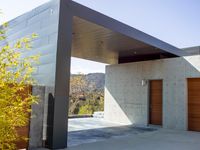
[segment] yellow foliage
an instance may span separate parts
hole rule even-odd
[[[27,125],[28,121],[28,113],[30,113],[30,107],[32,104],[37,102],[37,97],[29,94],[23,95],[23,94],[27,87],[27,85],[31,85],[36,84],[32,77],[34,70],[33,64],[38,61],[39,55],[27,57],[23,57],[22,51],[29,51],[31,47],[31,41],[38,36],[35,34],[20,39],[19,39],[13,44],[8,44],[0,48],[0,149],[15,149],[15,142],[23,138],[18,135],[16,131],[16,127],[22,127]],[[0,41],[6,39],[6,29],[8,26],[7,22],[0,31]]]
[[[86,87],[86,83],[87,85],[85,78],[86,77],[82,74],[77,74],[79,75],[75,75],[70,78],[70,94],[76,94],[77,96],[77,93],[83,93]]]

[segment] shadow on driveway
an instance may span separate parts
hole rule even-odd
[[[129,126],[117,126],[119,127],[114,127],[102,128],[85,130],[75,131],[70,131],[68,134],[68,145],[69,147],[78,145],[86,143],[91,143],[99,141],[101,141],[113,138],[118,138],[125,137],[131,135],[136,135],[140,133],[151,132],[156,130],[158,129],[152,128],[145,128]]]

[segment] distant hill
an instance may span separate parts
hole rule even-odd
[[[94,90],[95,87],[97,90],[103,90],[105,85],[105,74],[103,73],[88,73],[90,74],[85,74],[87,75],[83,74],[82,77],[83,75],[86,80],[88,84],[88,90],[92,90],[90,91]],[[70,76],[75,76],[78,74],[73,74]],[[79,73],[78,75],[80,75]]]
[[[94,111],[101,111],[103,110],[104,92],[105,78],[105,74],[103,73],[92,73],[88,74],[71,74],[70,94],[69,113],[70,115],[85,114],[93,114]]]
[[[86,79],[89,84],[94,84],[97,89],[102,89],[100,90],[104,89],[105,83],[105,74],[103,73],[91,73],[86,75]]]

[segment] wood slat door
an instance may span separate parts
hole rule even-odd
[[[200,78],[190,78],[192,79],[188,79],[188,130],[195,131],[200,131]]]
[[[28,139],[29,138],[30,122],[30,114],[27,114],[27,115],[29,118],[29,124],[28,122],[27,126],[21,127],[16,127],[16,132],[17,130],[18,135],[22,136]],[[27,140],[19,140],[21,141],[17,141],[16,144],[17,149],[28,149],[29,143],[28,145],[29,141]],[[23,95],[25,96],[29,94],[32,94],[32,86],[27,86],[27,87],[24,91]]]
[[[163,85],[162,80],[151,80],[150,83],[150,94],[149,111],[149,124],[158,125],[162,125],[162,101],[163,93],[162,95],[163,91]]]

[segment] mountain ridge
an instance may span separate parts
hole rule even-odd
[[[105,73],[90,73],[86,74],[71,74],[71,77],[78,75],[80,76],[80,75],[84,77],[86,80],[88,84],[87,88],[89,89],[87,90],[94,90],[94,88],[97,90],[103,90],[105,85]]]

